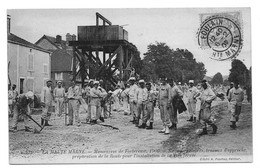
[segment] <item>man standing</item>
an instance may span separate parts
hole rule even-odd
[[[129,81],[130,85],[129,92],[129,100],[130,108],[130,112],[133,117],[133,120],[129,122],[133,122],[133,124],[135,124],[137,120],[137,101],[136,92],[138,88],[138,87],[135,83],[135,77],[130,77]]]
[[[214,115],[212,115],[211,110],[211,104],[212,102],[216,97],[214,93],[207,82],[203,81],[201,85],[203,89],[202,93],[201,94],[201,107],[200,116],[201,122],[203,129],[203,131],[198,135],[203,135],[208,134],[207,131],[207,124],[211,126],[213,130],[212,134],[216,134],[218,129],[216,125],[214,123]]]
[[[55,111],[56,115],[58,115],[60,117],[62,113],[64,106],[64,104],[65,90],[62,86],[62,82],[60,81],[58,81],[57,86],[54,90],[54,95],[56,106],[55,110],[56,112]]]
[[[46,85],[43,89],[41,93],[41,104],[43,108],[42,110],[43,112],[42,111],[41,121],[41,125],[48,126],[53,126],[48,123],[50,119],[51,115],[51,110],[53,98],[52,91],[52,81],[50,80],[49,79],[46,83]]]
[[[79,111],[80,101],[82,94],[80,89],[79,86],[76,85],[74,81],[72,81],[71,86],[68,90],[68,108],[69,112],[68,113],[69,121],[68,125],[73,125],[73,119],[75,115],[75,123],[76,121],[78,128],[80,125]]]
[[[146,127],[146,129],[153,129],[154,113],[154,109],[156,98],[156,92],[152,90],[151,89],[151,84],[149,81],[147,84],[146,82],[147,94],[147,101],[145,105],[145,113],[147,117],[146,121],[149,120],[149,126]]]
[[[171,88],[166,82],[166,78],[162,78],[162,83],[159,89],[158,106],[159,104],[161,119],[163,123],[164,128],[160,131],[158,132],[160,133],[169,134],[169,127],[171,124],[170,120],[170,116],[169,112],[171,101],[170,103],[171,97]]]
[[[188,100],[188,104],[187,102],[189,114],[190,115],[190,119],[186,121],[194,122],[195,119],[196,121],[196,98],[194,97],[197,93],[198,91],[196,87],[194,85],[194,80],[189,80],[189,88],[187,92]]]
[[[125,89],[121,92],[121,96],[123,100],[123,108],[122,109],[124,113],[124,115],[129,115],[129,107],[128,109],[129,105],[128,107],[129,101],[129,95],[130,85],[129,84],[125,84]]]
[[[97,124],[97,119],[99,118],[99,114],[101,107],[100,97],[101,99],[102,97],[102,93],[99,88],[98,90],[99,82],[100,81],[96,81],[92,84],[94,84],[90,91],[91,101],[90,99],[91,113],[91,124]]]
[[[229,92],[234,86],[234,83],[232,82],[230,83],[230,87],[227,91],[226,95],[228,98]]]
[[[177,106],[177,102],[174,100],[177,100],[177,98],[181,98],[183,97],[183,93],[179,88],[177,85],[175,85],[174,81],[172,81],[170,82],[171,90],[171,106],[169,114],[170,114],[170,119],[172,124],[170,128],[177,129],[178,118],[177,117],[177,110],[178,110]],[[175,103],[172,102],[174,101]]]
[[[137,116],[135,126],[141,128],[146,128],[147,116],[147,111],[145,109],[145,105],[147,100],[148,92],[147,94],[147,89],[145,88],[145,84],[144,80],[139,80],[139,84],[140,86],[137,90],[136,94],[137,100]],[[139,126],[139,121],[142,114],[142,125]]]
[[[98,89],[99,89],[101,93],[101,97],[99,98],[100,100],[100,108],[98,112],[98,116],[100,117],[98,117],[102,122],[106,121],[103,119],[105,118],[105,114],[106,106],[105,108],[106,104],[105,105],[104,100],[107,95],[107,93],[105,89],[104,88],[104,84],[103,80],[100,80],[99,83]]]
[[[91,100],[90,91],[93,87],[93,81],[94,83],[93,79],[90,79],[89,82],[88,86],[85,88],[85,92],[86,102],[88,106],[87,115],[87,117],[86,122],[89,123],[90,123],[91,119],[91,109],[90,102]]]
[[[229,101],[231,106],[231,117],[230,122],[233,124],[229,126],[233,129],[235,129],[237,128],[236,123],[239,119],[239,116],[241,112],[242,101],[244,100],[244,94],[243,90],[239,87],[239,83],[237,82],[234,83],[234,88],[233,88],[229,91],[228,98]]]

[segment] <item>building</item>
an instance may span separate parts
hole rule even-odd
[[[68,32],[66,36],[66,41],[62,40],[62,38],[59,34],[55,37],[57,38],[45,35],[44,35],[34,44],[36,45],[47,50],[52,52],[51,57],[51,80],[54,82],[58,82],[56,81],[62,80],[65,87],[67,89],[72,78],[72,63],[73,59],[72,54],[73,50],[72,47],[68,46],[69,41],[73,41],[77,40],[75,35],[70,35]]]
[[[17,84],[17,89],[20,94],[25,92],[32,91],[36,94],[40,94],[41,91],[47,80],[49,80],[51,76],[50,66],[51,64],[50,51],[44,49],[19,37],[9,31],[11,27],[10,24],[11,19],[8,15],[8,23],[7,21],[8,29],[8,41],[7,45],[8,69],[8,74],[9,84]]]

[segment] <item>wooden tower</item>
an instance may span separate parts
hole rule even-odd
[[[96,26],[78,26],[78,41],[70,41],[69,45],[73,47],[73,80],[78,83],[84,84],[85,79],[94,79],[98,80],[102,79],[106,85],[114,86],[120,81],[126,81],[129,77],[131,69],[131,63],[133,59],[134,54],[138,53],[136,46],[128,42],[128,32],[118,25],[112,25],[112,23],[100,14],[96,13]],[[115,74],[119,75],[119,79],[115,79]],[[99,25],[100,18],[103,22],[102,25]]]

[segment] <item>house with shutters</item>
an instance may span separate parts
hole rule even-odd
[[[73,55],[73,51],[72,47],[68,45],[69,41],[73,41],[77,40],[75,35],[70,35],[68,32],[66,35],[66,41],[61,39],[63,38],[59,34],[55,37],[50,36],[46,35],[44,35],[34,44],[51,52],[52,52],[51,57],[51,80],[55,83],[60,80],[63,81],[63,85],[67,88],[69,87],[72,76]]]
[[[11,19],[8,15],[7,22],[7,50],[8,72],[8,78],[9,84],[16,84],[17,90],[20,94],[25,93],[32,90],[36,94],[40,94],[43,87],[46,83],[51,77],[51,52],[36,45],[31,43],[24,39],[10,32],[11,24]]]

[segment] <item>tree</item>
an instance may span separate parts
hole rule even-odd
[[[239,59],[234,59],[231,64],[231,67],[229,76],[228,80],[231,82],[238,82],[242,85],[248,84],[247,83],[250,79],[250,74],[248,70],[242,61],[238,60]]]
[[[219,72],[217,73],[213,76],[213,77],[211,81],[211,83],[216,85],[219,84],[223,84],[223,78],[221,73]]]
[[[178,49],[174,50],[169,47],[166,43],[162,43],[156,42],[157,43],[148,45],[148,51],[144,54],[145,56],[143,60],[143,67],[141,71],[141,77],[145,79],[153,80],[157,80],[158,78],[165,77],[172,79],[177,82],[178,81],[187,82],[192,79],[196,81],[202,80],[206,73],[206,70],[204,64],[200,62],[196,62],[194,58],[193,54],[186,49]]]

